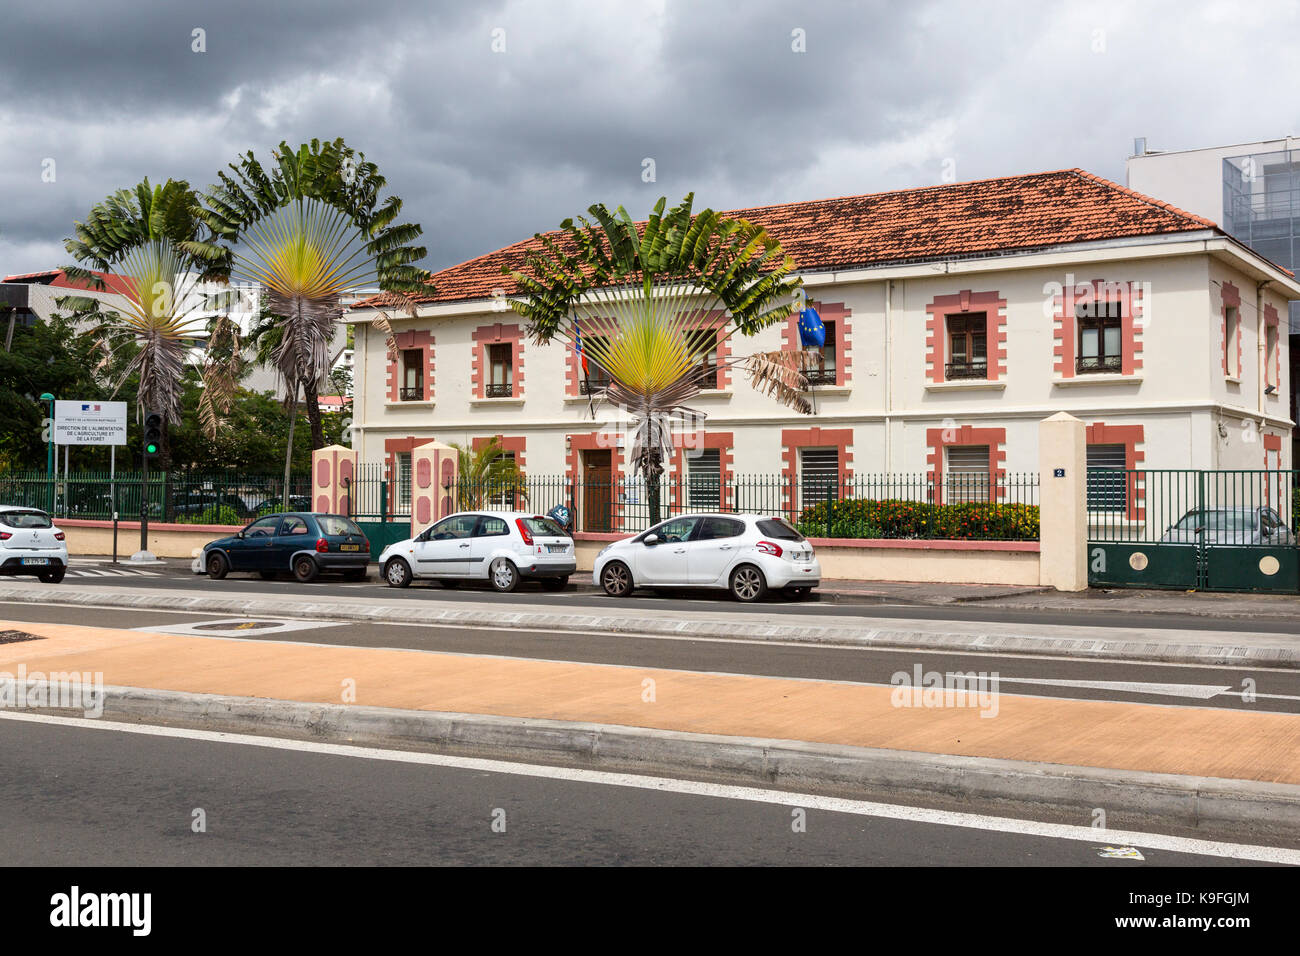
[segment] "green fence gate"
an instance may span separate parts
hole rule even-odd
[[[411,511],[409,475],[396,476],[389,462],[358,462],[355,477],[349,487],[349,514],[365,534],[370,544],[371,561],[376,561],[383,550],[391,544],[411,537]]]
[[[1295,532],[1297,472],[1290,470],[1090,470],[1087,479],[1089,584],[1096,586],[1138,587],[1192,590],[1300,593],[1300,553]]]

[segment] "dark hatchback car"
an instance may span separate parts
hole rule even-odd
[[[370,555],[370,544],[361,529],[349,518],[337,515],[304,512],[275,514],[257,519],[235,535],[213,541],[204,546],[200,567],[213,579],[222,579],[230,572],[255,572],[268,579],[289,571],[298,581],[311,582],[322,572],[342,574],[346,580],[360,581],[366,576]]]

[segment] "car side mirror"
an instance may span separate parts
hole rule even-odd
[[[656,534],[649,534],[642,539],[643,544],[650,546],[658,544],[660,540],[659,536]]]
[[[245,538],[245,531],[241,530],[235,533],[235,539],[241,539]]]

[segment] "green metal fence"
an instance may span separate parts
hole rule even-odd
[[[1037,474],[999,475],[995,481],[984,475],[866,474],[850,478],[768,475],[745,475],[712,480],[671,474],[652,484],[638,477],[622,477],[604,481],[576,481],[565,476],[530,476],[515,484],[499,485],[461,480],[457,506],[461,510],[495,508],[546,513],[559,504],[570,508],[576,531],[634,533],[649,527],[655,512],[661,519],[690,512],[759,513],[785,517],[810,536],[1035,540],[1038,536],[1038,478]]]
[[[1087,481],[1089,580],[1093,585],[1182,589],[1295,592],[1300,590],[1300,555],[1295,530],[1300,471],[1273,469],[1244,470],[1089,470]]]
[[[311,510],[311,476],[291,476],[286,502],[284,477],[177,471],[164,473],[150,472],[147,492],[139,472],[76,472],[53,479],[42,472],[11,472],[0,475],[0,502],[40,508],[58,517],[111,520],[115,511],[122,521],[137,520],[141,514],[143,501],[147,501],[150,521],[207,524],[242,524],[258,516],[285,510]]]

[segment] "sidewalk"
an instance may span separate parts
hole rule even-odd
[[[1066,802],[1096,800],[1089,771],[1104,773],[1110,808],[1124,803],[1115,790],[1135,775],[1162,800],[1184,788],[1203,801],[1231,792],[1273,820],[1300,821],[1300,715],[999,695],[993,702],[960,692],[945,707],[895,706],[893,687],[430,652],[188,637],[67,625],[0,622],[0,630],[11,628],[43,639],[0,644],[0,671],[52,674],[91,671],[128,696],[162,692],[157,700],[201,700],[189,695],[215,695],[261,706],[336,705],[343,711],[384,712],[395,728],[419,715],[481,715],[489,721],[458,726],[459,743],[491,752],[511,727],[545,737],[563,754],[565,728],[580,737],[603,728],[660,732],[640,742],[645,754],[629,759],[650,762],[667,739],[709,739],[762,748],[827,745],[842,763],[882,753],[948,760],[948,780],[963,758],[992,761],[1008,798]],[[343,707],[343,688],[355,685],[355,707]],[[590,761],[596,748],[580,741],[571,747]],[[263,717],[242,730],[269,733]],[[1206,816],[1204,803],[1190,811],[1193,822]],[[507,729],[491,723],[494,718],[516,719]],[[772,782],[766,765],[757,774]],[[1073,782],[1061,792],[1062,777]]]

